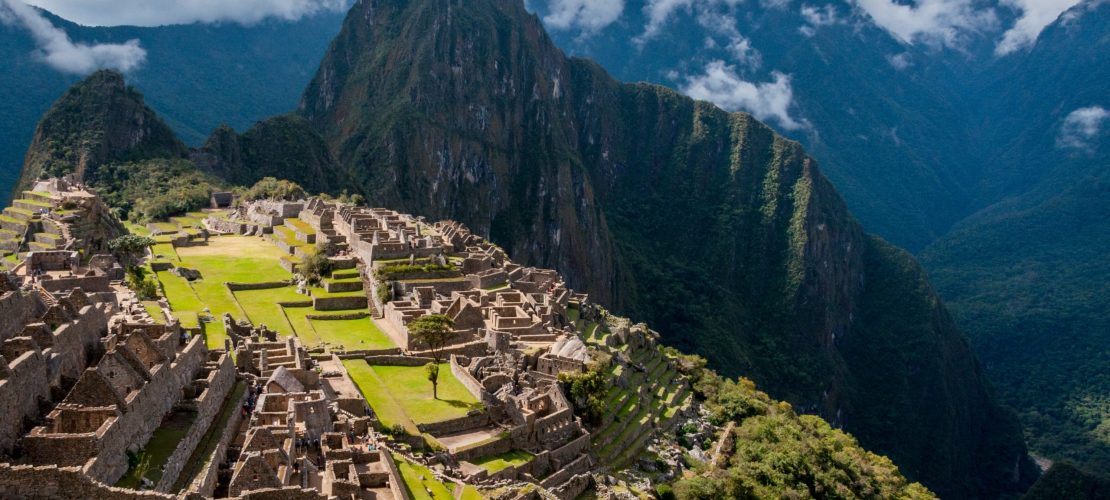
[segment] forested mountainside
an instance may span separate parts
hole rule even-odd
[[[144,64],[128,73],[131,83],[145,93],[151,105],[186,143],[197,146],[222,122],[241,130],[251,126],[256,120],[287,111],[293,107],[317,66],[328,43],[338,30],[344,15],[330,11],[324,11],[295,22],[265,21],[246,27],[235,23],[178,25],[154,27],[84,27],[46,13],[47,19],[67,34],[74,42],[120,43],[137,38],[147,54]],[[0,145],[0,199],[8,196],[18,180],[23,159],[37,122],[53,101],[80,78],[59,72],[42,61],[32,35],[19,25],[0,22],[0,57],[5,63],[5,71],[0,72]]]
[[[740,494],[780,497],[820,492],[859,498],[869,497],[926,499],[937,498],[920,484],[909,481],[890,459],[863,449],[852,436],[833,428],[818,416],[799,414],[790,404],[771,398],[747,379],[727,380],[705,366],[705,359],[668,348],[660,350],[681,372],[682,384],[692,381],[692,392],[715,424],[726,427],[744,441],[731,459],[693,470],[688,477],[671,479],[676,485],[661,483],[656,491],[662,495],[678,491],[683,498],[734,496]],[[204,174],[176,148],[144,148],[133,142],[101,141],[105,161],[92,165],[73,155],[54,158],[50,172],[81,174],[116,212],[140,224],[203,208],[214,190],[236,189],[247,200],[298,192],[301,197],[305,192],[289,181],[266,178],[247,189]],[[136,90],[125,86],[118,73],[99,72],[74,86],[42,119],[39,136],[27,158],[40,158],[39,149],[48,144],[61,149],[79,150],[94,138],[117,136],[133,137],[150,135],[149,124],[135,120],[112,121],[119,109],[162,123]],[[250,152],[259,144],[221,128],[205,150],[193,150],[193,157],[211,161],[214,150],[239,158],[254,158]],[[275,130],[282,134],[301,129],[302,117],[280,117],[259,125],[259,130]],[[571,395],[580,384],[609,380],[601,370],[593,369],[567,380]],[[585,390],[604,413],[618,414],[625,403],[591,394],[597,387]],[[84,123],[84,135],[73,134],[59,124]],[[292,151],[307,151],[296,144],[288,144]],[[628,322],[605,314],[605,321]],[[279,141],[268,144],[281,148],[286,143]],[[289,140],[304,138],[295,133]],[[599,389],[608,394],[607,385]],[[39,164],[28,162],[29,169]]]
[[[605,305],[658,326],[668,343],[704,354],[725,374],[749,374],[774,395],[821,414],[856,434],[864,445],[891,456],[907,474],[944,495],[961,497],[1022,490],[1032,477],[1017,423],[993,401],[974,355],[911,256],[865,234],[803,148],[745,114],[730,114],[658,86],[620,84],[590,61],[566,58],[550,41],[538,19],[513,0],[484,0],[461,5],[439,0],[360,2],[353,8],[303,98],[300,114],[321,134],[336,165],[337,182],[318,181],[308,168],[292,179],[333,192],[348,188],[375,203],[437,218],[455,218],[486,234],[524,262],[555,267]],[[211,147],[210,165],[234,164],[245,156],[219,158],[220,147]],[[256,177],[268,174],[266,164],[240,168]],[[321,156],[301,148],[283,157],[309,154],[308,166]]]
[[[918,253],[962,330],[970,337],[1002,399],[1021,413],[1034,452],[1051,458],[1072,460],[1088,471],[1109,471],[1105,458],[1110,443],[1104,430],[1110,423],[1103,372],[1110,335],[1104,317],[1108,263],[1101,257],[1110,229],[1100,218],[1110,199],[1098,196],[1110,155],[1110,87],[1104,84],[1110,76],[1110,2],[1082,0],[1046,27],[1032,46],[998,56],[995,44],[1016,13],[1014,2],[967,2],[977,13],[998,16],[993,28],[951,32],[953,40],[904,40],[880,27],[857,2],[689,2],[678,4],[629,0],[616,18],[602,28],[585,19],[568,19],[559,2],[536,0],[529,5],[553,27],[556,44],[573,53],[593,58],[620,79],[649,81],[687,90],[710,84],[718,100],[764,113],[787,134],[806,145],[866,229]]]

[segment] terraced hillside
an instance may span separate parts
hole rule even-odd
[[[613,333],[607,324],[578,321],[588,344],[609,352],[615,358],[607,373],[613,382],[604,399],[605,413],[593,434],[592,446],[598,462],[615,471],[631,466],[657,432],[669,430],[675,423],[679,411],[688,406],[692,397],[687,380],[679,374],[673,360],[667,357],[654,342],[621,342],[615,337],[634,338],[638,335],[642,336],[647,333],[638,327],[629,328],[623,319],[614,318],[604,321],[616,323],[614,330],[629,330],[627,334]],[[620,343],[619,347],[606,347]]]
[[[61,198],[46,192],[24,191],[21,198],[14,200],[11,206],[4,208],[0,220],[0,260],[7,270],[12,270],[21,260],[22,255],[32,251],[43,251],[63,249],[66,241],[66,222],[79,218],[82,210],[77,206],[62,202]]]

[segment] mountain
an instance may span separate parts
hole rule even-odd
[[[906,43],[884,29],[856,2],[657,2],[628,0],[619,16],[601,28],[566,23],[564,2],[536,0],[528,4],[552,26],[555,43],[572,53],[593,58],[621,79],[647,81],[708,94],[715,100],[754,110],[785,127],[784,115],[797,125],[783,132],[804,144],[868,230],[919,254],[962,329],[968,333],[1003,401],[1020,412],[1035,452],[1050,458],[1066,458],[1089,470],[1108,470],[1106,429],[1110,422],[1104,368],[1110,332],[1102,313],[1107,310],[1105,245],[1110,229],[1101,218],[1109,199],[1100,194],[1106,174],[1110,120],[1078,144],[1070,144],[1064,132],[1087,133],[1069,121],[1076,111],[1110,109],[1108,52],[1110,43],[1110,2],[1083,0],[1046,27],[1032,47],[999,57],[994,50],[1002,29],[1015,23],[1014,2],[965,2],[996,17],[995,26],[961,33],[956,44]],[[778,100],[760,101],[755,93]]]
[[[126,86],[122,75],[116,72],[100,71],[68,90],[41,119],[26,155],[23,171],[16,192],[31,188],[35,181],[41,178],[75,174],[80,178],[95,180],[98,168],[106,163],[166,157],[182,157],[187,149],[176,137],[173,132],[145,103],[141,95],[134,89]]]
[[[1087,471],[1105,473],[1110,470],[1110,374],[1105,365],[1110,356],[1110,284],[1110,266],[1105,253],[1110,240],[1110,125],[1086,131],[1068,128],[1078,110],[1110,108],[1110,89],[1102,84],[1110,75],[1105,55],[1110,48],[1110,3],[1091,3],[1078,6],[1048,28],[1032,51],[1005,60],[1006,68],[992,85],[1005,103],[1014,103],[1012,113],[995,110],[985,114],[982,130],[1002,145],[999,161],[990,164],[981,181],[984,190],[1012,194],[961,222],[952,232],[929,246],[922,254],[923,261],[957,317],[969,332],[1004,402],[1018,410],[1027,428],[1033,451],[1053,459],[1066,459]]]
[[[945,496],[968,497],[1023,490],[1032,476],[1016,422],[994,402],[974,355],[911,256],[865,233],[801,145],[784,138],[746,113],[731,114],[652,84],[620,84],[591,61],[566,57],[518,0],[479,0],[463,5],[443,0],[406,1],[360,1],[352,9],[302,99],[299,114],[319,132],[334,162],[335,181],[317,179],[312,170],[281,169],[295,180],[334,192],[345,189],[361,193],[373,204],[464,222],[528,264],[557,267],[572,283],[615,311],[658,325],[668,343],[702,353],[723,373],[750,375],[775,395],[826,417],[855,434],[865,446],[891,456],[904,472]],[[216,136],[208,149],[214,172],[236,162],[254,178],[269,174],[267,164],[248,164]],[[244,133],[261,141],[262,126]]]
[[[123,42],[137,38],[147,53],[146,62],[128,75],[130,82],[145,94],[151,105],[186,143],[199,146],[212,130],[223,122],[242,131],[258,120],[293,108],[328,44],[337,32],[344,16],[340,13],[325,11],[295,22],[267,20],[251,26],[228,23],[216,25],[200,24],[151,27],[84,27],[45,13],[46,17],[76,42],[101,43]],[[0,124],[0,186],[5,197],[16,184],[23,155],[32,139],[37,121],[56,98],[80,78],[60,73],[35,56],[37,48],[33,38],[22,26],[0,23],[0,58],[7,66],[0,74]]]

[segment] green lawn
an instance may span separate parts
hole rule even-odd
[[[454,500],[454,496],[445,484],[437,480],[430,470],[418,464],[408,462],[401,456],[395,454],[393,458],[403,479],[405,486],[414,500]]]
[[[151,249],[155,258],[162,258],[173,261],[179,261],[178,256],[171,243],[156,243]]]
[[[370,366],[364,360],[344,360],[344,366],[384,426],[390,428],[400,423],[411,435],[419,434],[415,424],[436,422],[464,416],[469,410],[482,408],[481,403],[474,398],[450,372],[449,364],[441,364],[439,380],[439,399],[432,399],[432,388],[423,366],[410,367],[394,366]]]
[[[369,317],[358,319],[340,320],[330,319],[326,320],[318,319],[308,320],[320,340],[333,346],[342,346],[349,350],[382,349],[389,349],[397,347],[390,337],[380,330]]]
[[[290,218],[285,220],[285,225],[290,226],[304,234],[315,234],[316,230],[312,226],[305,222],[299,219],[294,218]]]
[[[522,450],[512,450],[508,452],[479,459],[473,460],[471,462],[486,469],[491,474],[499,472],[512,466],[516,467],[527,463],[533,459],[534,455]]]
[[[286,302],[307,301],[312,299],[308,296],[297,294],[294,286],[272,289],[238,291],[233,294],[249,319],[254,325],[266,324],[268,328],[284,335],[301,334],[287,319],[282,307],[279,303]]]

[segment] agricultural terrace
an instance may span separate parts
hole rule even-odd
[[[385,427],[390,428],[400,424],[409,434],[418,435],[417,425],[438,422],[465,416],[471,410],[484,408],[482,404],[453,376],[447,363],[441,365],[438,387],[438,399],[433,398],[431,386],[423,366],[371,366],[365,360],[354,359],[343,362],[350,376]]]
[[[267,239],[245,236],[214,236],[205,244],[175,248],[169,243],[158,243],[152,249],[156,261],[168,262],[174,266],[200,271],[201,278],[191,282],[169,270],[155,273],[174,313],[186,328],[198,327],[201,316],[210,316],[211,320],[204,325],[209,348],[222,348],[226,335],[222,321],[223,314],[230,313],[236,320],[247,319],[256,326],[263,325],[283,335],[296,335],[308,346],[325,344],[331,347],[353,350],[394,348],[394,343],[377,326],[365,310],[324,312],[315,310],[312,305],[313,297],[361,295],[363,291],[330,293],[321,288],[312,288],[309,295],[300,295],[292,284],[264,289],[232,291],[226,283],[278,283],[290,280],[293,275],[280,266],[280,259],[289,255]]]

